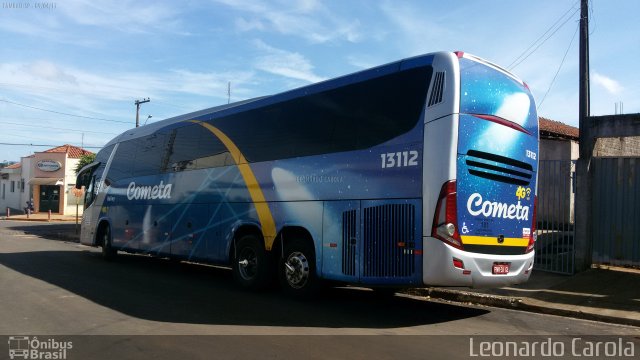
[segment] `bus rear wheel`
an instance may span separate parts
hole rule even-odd
[[[272,261],[270,261],[270,255],[265,249],[261,241],[255,235],[245,235],[240,238],[236,244],[235,256],[232,262],[232,267],[235,281],[243,288],[250,290],[260,290],[265,288],[270,284],[272,277]]]
[[[317,292],[320,287],[319,279],[317,278],[315,264],[315,252],[310,242],[299,239],[291,239],[285,246],[283,256],[280,261],[279,267],[279,277],[281,285],[284,291],[294,296],[305,298],[309,297]]]

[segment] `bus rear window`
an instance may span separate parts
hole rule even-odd
[[[483,63],[463,58],[459,60],[460,64],[461,90],[460,113],[488,115],[493,115],[512,122],[520,126],[531,134],[537,134],[537,119],[534,101],[528,89],[520,82],[506,74]]]

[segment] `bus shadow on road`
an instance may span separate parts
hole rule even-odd
[[[79,242],[79,233],[76,232],[76,224],[67,222],[65,223],[60,223],[40,224],[36,225],[30,224],[7,226],[8,229],[22,232],[27,235],[32,235],[44,240],[51,240],[71,242]]]
[[[304,301],[289,298],[276,289],[257,293],[240,290],[234,283],[230,271],[222,268],[186,263],[176,263],[161,259],[137,255],[120,255],[114,262],[106,262],[94,251],[55,251],[0,253],[0,264],[23,274],[52,284],[98,304],[133,317],[154,321],[199,324],[336,328],[394,328],[442,323],[474,317],[486,314],[488,310],[424,301],[419,299],[397,296],[386,299],[373,292],[356,289],[327,289],[314,300]]]

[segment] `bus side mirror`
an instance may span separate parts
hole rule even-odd
[[[84,172],[77,175],[75,187],[77,189],[81,189],[85,184],[85,179],[87,174],[88,173]]]

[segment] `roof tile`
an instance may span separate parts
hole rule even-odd
[[[539,128],[541,137],[557,137],[578,140],[579,136],[579,129],[575,127],[565,124],[561,122],[548,119],[543,117],[539,117]]]
[[[73,145],[66,144],[61,146],[43,151],[49,153],[66,153],[69,158],[80,158],[84,155],[94,154],[89,151]]]
[[[21,168],[21,163],[15,163],[11,165],[5,167],[5,169],[17,169]]]

